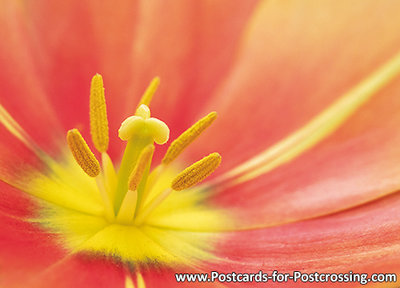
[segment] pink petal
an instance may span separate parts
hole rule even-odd
[[[68,255],[68,251],[62,250],[58,237],[44,231],[36,223],[29,223],[28,218],[36,217],[37,209],[36,205],[17,190],[0,182],[0,196],[1,202],[0,223],[2,228],[0,232],[0,264],[2,271],[0,279],[0,285],[7,287],[38,287],[42,288],[49,287],[124,287],[125,273],[123,268],[113,259],[105,259],[101,257],[90,257],[74,254]]]
[[[115,134],[122,120],[134,111],[138,100],[152,77],[159,75],[162,79],[162,87],[154,106],[154,112],[164,118],[168,124],[179,128],[181,124],[194,120],[193,111],[205,103],[206,98],[216,86],[230,67],[239,37],[256,1],[248,1],[243,5],[237,5],[236,1],[202,2],[191,2],[183,1],[166,4],[162,1],[136,3],[122,0],[117,3],[99,3],[95,1],[69,1],[61,5],[44,1],[20,4],[13,3],[5,5],[3,20],[9,28],[4,31],[4,38],[14,40],[3,48],[4,63],[11,68],[3,74],[3,82],[14,83],[8,90],[9,99],[4,104],[22,125],[35,126],[27,132],[34,133],[39,130],[37,126],[45,127],[44,123],[46,118],[53,124],[52,118],[56,112],[64,130],[77,127],[83,130],[84,136],[88,138],[88,97],[90,78],[97,72],[103,75],[108,103],[110,125],[112,136],[111,155],[120,153],[120,143]],[[28,123],[28,116],[22,115],[23,104],[27,97],[32,98],[32,107],[42,107],[36,110],[35,123]],[[50,103],[41,104],[45,94]],[[27,85],[32,91],[21,92]],[[46,111],[51,103],[54,111]],[[12,79],[24,79],[22,83]],[[22,68],[12,70],[14,66]]]
[[[36,204],[32,202],[32,199],[24,192],[12,187],[4,182],[0,180],[0,210],[2,214],[9,216],[23,219],[27,219],[29,217],[33,217],[36,213],[38,208]]]
[[[2,229],[0,231],[0,264],[2,272],[0,280],[1,287],[22,287],[21,285],[26,283],[27,280],[58,260],[66,253],[56,246],[56,239],[51,235],[43,231],[34,225],[12,216],[7,216],[1,212],[0,215],[0,221]],[[21,204],[19,201],[15,205],[20,208]],[[4,191],[4,186],[1,190]]]
[[[250,25],[239,56],[230,76],[222,85],[215,103],[209,107],[219,112],[220,116],[204,137],[194,144],[186,158],[197,159],[203,154],[213,150],[221,152],[223,159],[219,173],[223,173],[262,151],[300,128],[339,97],[352,88],[379,67],[397,52],[400,42],[400,38],[394,27],[400,27],[396,17],[390,16],[396,8],[391,5],[370,1],[348,6],[343,3],[315,3],[305,8],[298,2],[265,2],[258,11]],[[304,155],[290,163],[254,180],[232,188],[226,189],[212,202],[225,207],[233,208],[241,221],[236,225],[242,227],[255,227],[275,225],[328,214],[367,202],[397,190],[400,186],[398,158],[400,140],[397,127],[400,122],[398,114],[400,106],[399,100],[400,82],[396,79],[391,85],[377,95],[342,127],[338,132]],[[368,23],[357,20],[369,18]]]
[[[278,227],[267,228],[258,230],[239,231],[227,233],[224,240],[216,250],[216,254],[224,260],[220,262],[210,264],[213,270],[222,271],[258,272],[261,268],[265,273],[275,270],[282,272],[300,271],[305,272],[331,272],[338,273],[351,271],[361,273],[398,272],[400,268],[399,232],[400,224],[398,220],[400,213],[400,195],[396,194],[355,209],[325,217]],[[287,283],[286,287],[292,287],[291,283]]]
[[[158,287],[162,282],[164,287],[177,287],[181,285],[192,287],[240,287],[246,286],[257,287],[317,287],[350,287],[361,286],[356,283],[303,283],[299,282],[275,283],[226,283],[222,284],[218,282],[192,283],[188,282],[177,284],[175,279],[175,273],[210,273],[215,270],[221,273],[257,273],[261,270],[265,273],[270,273],[275,270],[281,273],[292,273],[297,270],[306,273],[316,272],[323,273],[370,273],[394,273],[399,271],[400,267],[399,232],[400,224],[397,219],[400,215],[400,195],[396,194],[355,209],[321,218],[275,227],[261,229],[214,233],[209,235],[215,240],[210,241],[211,246],[215,245],[214,254],[218,259],[189,266],[178,266],[171,269],[160,267],[156,269],[139,269],[147,288]],[[135,274],[132,282],[136,283]],[[395,283],[385,283],[389,286]]]
[[[0,146],[0,180],[19,187],[27,181],[22,178],[25,176],[31,171],[39,170],[44,170],[47,166],[34,151],[31,150],[35,147],[29,147],[7,130],[4,126],[0,124],[0,139],[1,137]],[[37,152],[41,153],[39,149]]]
[[[266,1],[257,10],[250,22],[241,46],[240,52],[228,77],[221,86],[207,110],[217,110],[219,117],[206,137],[200,139],[198,147],[191,158],[198,159],[199,150],[210,149],[221,151],[224,158],[224,170],[232,168],[267,148],[302,126],[369,75],[398,52],[400,45],[400,35],[396,32],[400,26],[399,18],[395,17],[400,3],[394,2],[358,1],[349,6],[347,2],[332,1],[328,3],[316,2],[311,5],[304,6],[302,2]]]
[[[398,164],[400,157],[400,134],[395,132],[400,122],[400,98],[396,97],[400,91],[400,85],[393,85],[366,106],[333,135],[317,146],[291,162],[269,173],[234,187],[227,188],[214,198],[213,202],[234,210],[241,222],[233,224],[237,227],[263,227],[301,220],[328,214],[362,204],[396,191],[400,190],[400,168]]]
[[[173,127],[173,131],[180,130],[195,120],[196,112],[206,104],[213,90],[220,82],[231,66],[237,49],[237,45],[245,24],[251,15],[257,1],[182,1],[167,3],[163,1],[150,1],[142,2],[139,8],[138,30],[135,39],[133,61],[135,69],[134,83],[147,83],[155,74],[161,77],[160,91],[154,101],[154,113],[159,118],[164,120]],[[137,86],[132,94],[136,95],[142,91],[143,87]]]
[[[33,40],[28,25],[23,20],[24,15],[17,3],[8,1],[2,3],[0,11],[0,22],[3,28],[0,32],[1,39],[8,39],[0,46],[0,64],[2,68],[0,71],[0,79],[2,91],[0,98],[0,104],[18,121],[31,136],[36,141],[49,151],[54,151],[61,136],[59,123],[55,114],[47,100],[46,92],[40,76],[42,72],[38,54],[38,50],[36,46],[32,45]],[[2,138],[3,144],[6,139]]]
[[[53,287],[68,288],[72,287],[81,288],[92,287],[107,288],[111,287],[120,288],[125,288],[125,269],[120,265],[116,264],[112,261],[108,261],[98,257],[92,257],[81,255],[73,255],[62,259],[59,261],[53,264],[33,278],[33,281],[29,282],[29,287],[42,288]]]
[[[146,288],[155,288],[160,287],[161,282],[163,288],[169,288],[186,287],[191,288],[206,287],[218,287],[222,288],[228,286],[222,285],[217,286],[213,283],[205,283],[193,282],[195,283],[185,282],[177,283],[175,276],[175,273],[205,273],[205,271],[193,269],[194,268],[185,268],[182,267],[178,268],[171,269],[165,268],[161,268],[156,270],[152,269],[141,271],[142,278]],[[134,280],[138,281],[137,278]]]

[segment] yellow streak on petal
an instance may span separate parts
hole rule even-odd
[[[253,158],[230,171],[215,182],[238,177],[230,183],[236,184],[244,182],[255,178],[276,168],[281,165],[290,161],[323,140],[340,127],[350,116],[373,96],[400,74],[400,52],[391,59],[366,78],[352,89],[346,93],[328,108],[318,115],[307,124],[297,131]]]
[[[189,144],[190,144],[207,128],[213,123],[217,116],[217,112],[211,112],[206,116],[201,119],[184,132],[176,139],[172,142],[167,151],[162,161],[163,165],[167,165],[177,158]]]
[[[155,148],[154,145],[150,144],[143,149],[136,164],[134,169],[131,174],[129,178],[129,190],[133,190],[133,191],[137,190],[139,184],[143,176],[145,170],[151,160]]]
[[[104,92],[103,80],[101,75],[97,74],[92,78],[90,92],[90,125],[93,144],[100,153],[107,151],[109,143],[109,132],[107,114]]]
[[[40,154],[38,148],[37,148],[32,144],[33,142],[31,138],[29,136],[23,129],[15,120],[6,110],[0,103],[0,123],[2,123],[8,131],[23,143],[30,149],[34,152],[38,154]]]
[[[125,284],[125,288],[135,288],[135,285],[134,285],[132,280],[130,276],[126,276]]]
[[[143,95],[137,107],[139,107],[143,104],[147,105],[145,106],[150,106],[150,104],[154,94],[156,91],[160,83],[160,79],[159,77],[155,77],[151,82],[146,90]]]
[[[191,187],[197,184],[207,178],[210,174],[214,172],[221,162],[221,156],[217,153],[212,153],[195,163],[190,166],[183,171],[173,180],[171,185],[172,189],[178,191],[186,189]]]
[[[68,131],[67,138],[67,142],[70,149],[76,161],[84,171],[87,174],[92,177],[98,176],[100,172],[100,165],[99,163],[90,149],[80,133],[77,129],[73,129]]]
[[[140,272],[138,272],[137,275],[137,287],[140,288],[146,288],[146,286],[143,278]]]

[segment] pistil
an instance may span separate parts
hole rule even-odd
[[[151,118],[149,108],[143,103],[137,110],[135,115],[128,118],[122,123],[119,132],[119,137],[123,140],[128,141],[122,160],[119,172],[118,173],[118,181],[114,203],[114,207],[117,212],[128,189],[128,179],[131,174],[142,151],[145,147],[155,142],[161,145],[168,141],[169,135],[169,127],[163,122],[155,118]]]
[[[141,181],[146,182],[143,178],[145,171],[148,170],[151,163],[151,159],[154,151],[155,146],[151,144],[145,147],[141,153],[134,169],[129,177],[128,190],[123,200],[117,216],[117,221],[124,223],[128,223],[133,220],[135,214],[137,202],[141,200],[138,198],[138,188]]]

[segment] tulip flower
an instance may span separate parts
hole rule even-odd
[[[395,273],[400,271],[400,112],[400,42],[399,1],[235,1],[229,0],[205,1],[52,1],[2,1],[0,12],[2,44],[0,48],[0,287],[7,287],[286,287],[314,285],[320,287],[360,287],[360,281],[303,282],[298,280],[258,282],[225,281],[215,273],[295,273]],[[177,282],[176,273],[212,273],[215,282]],[[396,286],[395,280],[370,285]]]

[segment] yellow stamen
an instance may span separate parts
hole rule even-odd
[[[96,177],[100,172],[100,165],[99,163],[90,149],[80,133],[77,129],[73,129],[68,131],[67,138],[67,142],[70,149],[76,161],[84,171],[87,174],[92,177]]]
[[[153,199],[151,201],[143,210],[144,211],[140,211],[135,220],[135,225],[140,226],[143,222],[154,210],[157,207],[174,191],[172,188],[168,188],[161,193],[159,194]]]
[[[106,189],[109,196],[109,199],[114,199],[115,197],[115,191],[117,184],[117,175],[113,164],[111,159],[108,154],[105,152],[103,153],[102,154],[102,164],[103,170]]]
[[[138,195],[137,190],[128,190],[121,205],[120,209],[117,216],[117,221],[120,223],[129,224],[133,219],[135,213],[136,207],[137,197]]]
[[[191,187],[197,184],[206,178],[212,173],[214,172],[221,162],[221,156],[217,153],[212,153],[199,161],[193,164],[180,173],[172,182],[171,188],[177,191],[186,189]]]
[[[193,164],[180,173],[172,182],[171,187],[165,190],[159,194],[147,204],[143,210],[139,212],[135,220],[134,224],[140,226],[149,215],[174,191],[180,191],[191,187],[197,184],[206,178],[212,173],[214,172],[221,162],[221,156],[217,153],[212,153],[199,161]]]
[[[217,112],[212,112],[198,121],[183,133],[176,139],[172,142],[167,151],[162,161],[163,165],[167,165],[170,163],[180,155],[187,146],[191,143],[207,128],[213,123],[217,116]]]
[[[144,280],[143,277],[139,271],[137,274],[137,288],[146,288],[146,285]]]
[[[141,180],[145,170],[151,160],[155,147],[151,144],[144,148],[140,155],[135,167],[131,174],[129,178],[129,186],[128,184],[129,189],[134,191],[138,189],[137,188]]]
[[[109,133],[106,106],[104,93],[103,80],[101,75],[97,74],[92,78],[90,93],[90,124],[92,139],[94,145],[99,152],[103,152],[107,151],[109,143]]]
[[[139,108],[142,104],[143,104],[149,107],[153,96],[157,89],[160,83],[160,79],[159,77],[155,77],[151,82],[146,90],[143,95],[138,105]]]
[[[126,276],[125,283],[125,288],[135,288],[135,285],[134,285],[131,277],[130,276]]]
[[[112,221],[113,220],[115,216],[113,206],[110,198],[105,186],[104,179],[100,176],[99,176],[95,178],[98,189],[103,200],[104,204],[105,211],[104,211],[106,218],[110,221]]]

